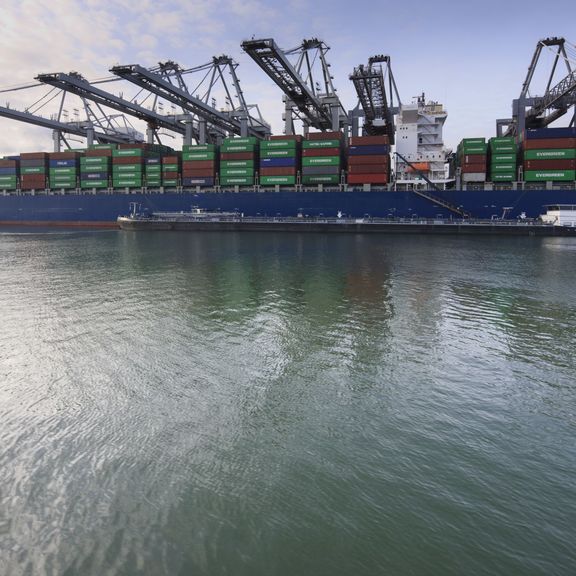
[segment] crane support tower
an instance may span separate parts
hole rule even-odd
[[[394,116],[398,111],[401,104],[399,95],[392,71],[390,57],[386,55],[379,55],[369,58],[368,66],[361,65],[355,68],[350,76],[358,97],[358,106],[350,114],[352,121],[352,132],[354,136],[358,135],[358,120],[360,116],[364,115],[363,135],[388,135],[391,144],[394,144],[395,131]],[[394,96],[396,96],[396,104],[394,104]],[[390,102],[387,95],[390,94]]]
[[[242,42],[241,47],[256,63],[279,87],[284,92],[285,110],[285,134],[294,134],[294,120],[299,119],[303,124],[305,134],[310,127],[321,131],[338,130],[348,127],[349,119],[336,93],[326,56],[329,48],[324,42],[316,38],[305,40],[296,48],[282,51],[272,38],[268,39],[253,39]],[[318,66],[322,77],[317,80],[315,76]],[[289,56],[297,58],[295,64],[291,63]]]
[[[537,45],[518,99],[513,100],[512,107],[512,118],[496,120],[497,135],[514,136],[518,141],[526,129],[545,127],[566,114],[572,109],[574,114],[569,124],[574,125],[576,114],[576,71],[572,67],[566,52],[564,38],[551,37],[540,40]],[[545,48],[555,51],[552,67],[549,72],[547,83],[541,96],[530,96],[530,90],[542,53]],[[567,73],[559,82],[552,84],[560,61],[564,63]]]

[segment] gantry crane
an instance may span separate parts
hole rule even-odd
[[[252,108],[246,105],[236,73],[237,64],[230,58],[226,56],[222,56],[213,59],[211,63],[202,67],[192,68],[187,70],[172,61],[161,63],[157,69],[150,70],[138,65],[114,66],[110,71],[117,76],[123,78],[172,103],[199,119],[199,141],[205,142],[210,129],[217,129],[223,134],[234,134],[244,136],[252,136],[263,138],[270,134],[270,126],[260,117],[256,118],[249,113]],[[203,98],[193,95],[189,90],[183,77],[187,73],[210,68],[214,74],[213,78],[224,80],[224,71],[227,70],[232,76],[235,94],[240,102],[238,107],[233,107],[233,95],[230,91],[228,95],[232,109],[228,111],[218,110]]]
[[[284,51],[279,48],[273,39],[253,39],[242,42],[241,47],[256,63],[279,87],[285,95],[285,134],[294,134],[294,120],[299,118],[303,123],[305,132],[311,127],[321,130],[338,130],[348,125],[348,117],[336,93],[326,57],[329,47],[322,41],[316,38],[303,41],[301,45],[293,49]],[[322,75],[321,82],[314,78],[314,69],[316,64],[320,66]],[[295,56],[297,62],[293,65],[287,56]]]
[[[391,61],[389,56],[379,55],[368,58],[368,66],[361,65],[355,68],[350,76],[358,96],[359,104],[356,109],[349,113],[353,120],[352,129],[353,135],[358,135],[358,118],[363,114],[364,118],[363,131],[365,135],[388,135],[391,144],[394,143],[395,132],[394,117],[401,105],[400,98],[391,68]],[[396,96],[396,104],[394,104],[394,96]],[[385,65],[384,71],[381,64]]]
[[[551,37],[539,41],[537,45],[518,99],[514,100],[512,106],[512,118],[496,120],[497,135],[514,136],[518,139],[527,128],[540,128],[545,127],[569,112],[574,107],[574,114],[569,124],[574,125],[576,117],[576,70],[573,70],[565,48],[566,42],[564,38]],[[542,96],[530,96],[530,89],[542,52],[546,47],[555,51],[553,64]],[[564,63],[568,74],[553,86],[552,84],[560,60]]]

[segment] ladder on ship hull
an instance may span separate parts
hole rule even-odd
[[[472,214],[459,207],[430,192],[429,190],[425,191],[423,190],[413,189],[412,192],[419,196],[464,218],[470,218]],[[430,187],[439,192],[440,190],[420,169],[398,152],[393,153],[408,165],[425,180]]]

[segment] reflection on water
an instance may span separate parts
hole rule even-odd
[[[576,491],[575,407],[576,296],[572,286],[576,252],[567,239],[394,237],[353,235],[80,232],[51,234],[3,234],[0,238],[0,446],[0,574],[264,574],[430,574],[432,565],[445,574],[566,574],[576,560],[573,550]]]

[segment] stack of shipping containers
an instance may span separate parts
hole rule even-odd
[[[343,136],[341,132],[319,132],[308,134],[307,139],[303,141],[302,160],[302,184],[306,185],[315,184],[339,184],[341,171],[343,167],[342,158],[342,138]]]
[[[144,160],[146,156],[146,149],[145,145],[135,144],[120,144],[117,149],[113,150],[112,157],[112,170],[113,184],[114,188],[125,188],[123,187],[133,188],[142,187],[144,183],[143,177],[144,171]]]
[[[182,184],[184,187],[193,186],[203,186],[210,187],[215,185],[218,162],[218,148],[213,144],[204,144],[200,145],[184,145],[182,153]]]
[[[81,188],[108,188],[110,184],[111,160],[113,152],[116,148],[116,144],[97,144],[89,147],[84,156],[80,158],[80,184]]]
[[[389,138],[386,134],[379,136],[373,136],[351,137],[348,152],[348,185],[363,184],[386,185],[390,180],[390,151]]]
[[[260,142],[260,184],[264,186],[271,185],[295,185],[297,182],[297,175],[300,170],[301,160],[301,147],[302,137],[294,135],[287,135],[285,136],[271,136],[269,140]]]
[[[0,190],[13,190],[17,188],[19,173],[19,161],[15,158],[8,158],[10,157],[0,160]]]
[[[181,156],[173,152],[171,155],[166,155],[161,158],[162,162],[162,185],[166,187],[175,187],[180,186],[181,172]]]
[[[48,184],[47,178],[48,174],[48,154],[43,152],[37,152],[33,153],[23,153],[20,155],[21,189],[26,190],[41,189],[45,189]]]
[[[222,186],[233,185],[253,185],[255,182],[255,170],[258,160],[259,142],[257,138],[253,137],[245,137],[243,138],[228,138],[224,139],[221,149],[220,158],[220,183]]]
[[[458,163],[461,169],[463,183],[472,182],[482,182],[486,181],[487,158],[487,146],[485,138],[468,138],[462,140],[458,147]]]
[[[490,139],[489,149],[490,165],[490,180],[495,183],[502,182],[511,182],[516,180],[517,166],[517,149],[514,137],[494,137]]]
[[[162,186],[162,159],[159,157],[153,157],[144,159],[145,181],[147,187],[153,187],[153,188]]]
[[[576,181],[576,128],[571,128],[548,128],[532,130],[527,130],[524,135],[523,146],[523,158],[524,178],[526,182],[543,181]]]
[[[76,151],[69,151],[67,152],[57,152],[49,154],[49,187],[53,189],[71,189],[78,187],[79,175],[79,167],[80,154]]]

